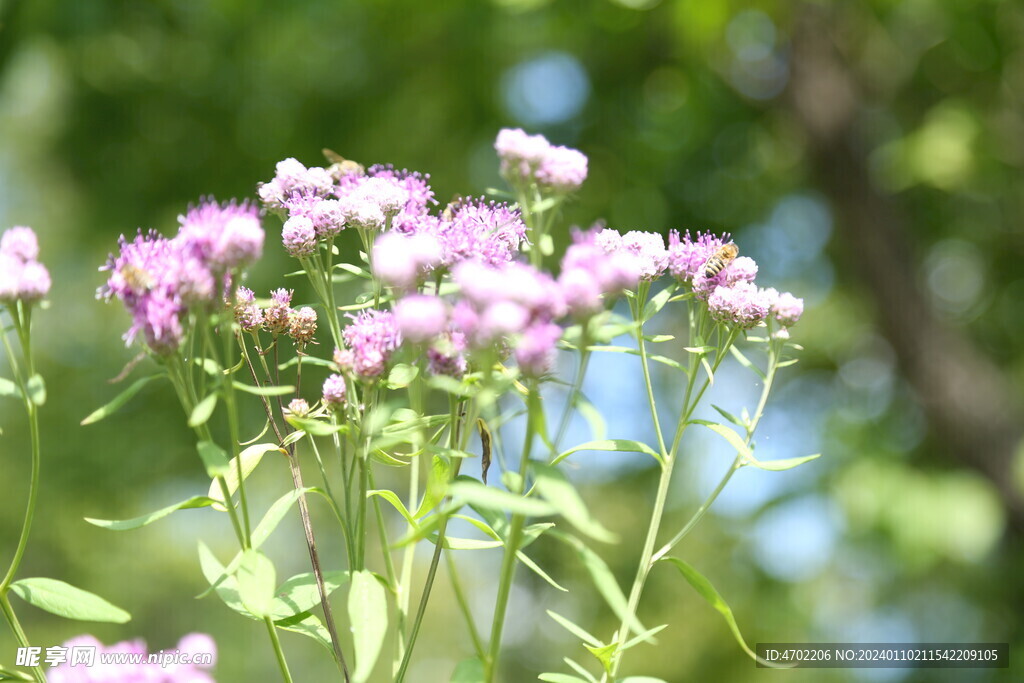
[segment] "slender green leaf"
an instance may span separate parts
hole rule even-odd
[[[208,475],[212,479],[226,474],[229,463],[227,454],[222,448],[212,441],[200,441],[197,445],[197,450],[204,465]]]
[[[366,492],[367,497],[377,496],[383,498],[391,504],[414,528],[417,526],[416,521],[404,504],[394,492],[389,490],[371,490]]]
[[[563,657],[563,661],[587,681],[590,683],[598,683],[598,679],[591,674],[581,665],[570,658],[566,657]]]
[[[388,608],[385,590],[372,572],[362,570],[353,573],[351,577],[351,586],[348,601],[348,613],[353,632],[353,640],[356,658],[355,668],[352,674],[353,683],[362,683],[367,680],[372,672],[387,633],[388,619]]]
[[[415,515],[416,520],[421,518],[436,506],[446,496],[451,475],[451,466],[448,460],[437,455],[433,455],[431,470],[428,476],[425,494]]]
[[[531,498],[527,498],[499,489],[485,486],[479,483],[472,483],[460,480],[451,484],[448,491],[452,497],[469,504],[482,507],[530,516],[545,516],[551,514],[555,511],[554,506],[547,502]]]
[[[276,528],[291,507],[305,493],[315,491],[310,486],[305,488],[292,490],[279,497],[270,507],[252,533],[251,539],[253,548],[259,548]]]
[[[603,644],[600,640],[570,620],[551,610],[546,610],[546,614],[571,633],[579,638],[586,643],[595,646],[599,646]]]
[[[144,387],[148,383],[152,380],[166,376],[164,373],[158,373],[153,375],[141,378],[137,380],[104,406],[97,409],[81,421],[81,425],[89,425],[104,419],[115,412],[124,405]]]
[[[65,582],[53,579],[36,577],[18,580],[10,584],[10,591],[28,603],[43,610],[68,619],[100,622],[127,623],[131,618],[129,613],[93,593],[80,589]]]
[[[34,374],[28,380],[26,384],[26,389],[30,399],[35,405],[40,406],[45,404],[47,396],[45,384],[43,377],[38,374]]]
[[[286,415],[286,421],[294,428],[305,432],[314,436],[329,436],[334,434],[347,432],[348,428],[346,425],[335,425],[324,421],[311,418],[302,418],[291,415]]]
[[[759,469],[770,471],[782,471],[794,468],[812,460],[819,458],[821,453],[800,457],[784,459],[763,461],[751,457],[746,464],[750,465]]]
[[[732,414],[727,411],[716,405],[712,404],[712,408],[713,408],[726,419],[733,424],[740,427],[746,428],[746,425],[738,418]]]
[[[678,558],[667,556],[658,561],[668,562],[676,566],[688,583],[716,610],[721,614],[726,621],[734,637],[743,650],[753,659],[758,660],[757,655],[750,649],[742,635],[731,609],[713,586],[710,581],[689,564]]]
[[[762,380],[766,379],[765,373],[755,365],[734,345],[732,345],[729,350],[735,358],[739,361],[742,366],[747,368],[759,376]]]
[[[683,350],[689,353],[695,354],[702,355],[715,350],[715,347],[711,346],[703,345],[705,346],[696,346],[684,347]]]
[[[658,644],[652,637],[667,627],[667,623],[647,630],[624,643],[620,650],[623,651],[632,647],[642,642],[648,642],[654,644]]]
[[[662,334],[660,335],[645,335],[644,338],[647,341],[651,343],[661,343],[674,340],[676,336],[667,334]]]
[[[541,673],[538,678],[540,680],[549,683],[588,683],[587,679],[568,674],[560,673]]]
[[[587,398],[582,393],[578,393],[575,405],[577,411],[587,422],[590,427],[591,435],[594,440],[604,440],[607,433],[607,426],[601,411]]]
[[[446,534],[444,540],[444,547],[453,550],[472,550],[491,549],[505,545],[500,541],[453,537]],[[438,538],[438,533],[433,533],[428,536],[429,540],[436,545]]]
[[[665,305],[676,289],[675,285],[670,284],[649,300],[644,307],[642,318],[643,322],[646,322],[653,318]]]
[[[188,422],[188,426],[194,428],[203,425],[208,421],[215,409],[218,398],[218,394],[215,392],[205,397],[195,406],[190,415]]]
[[[535,487],[540,496],[551,504],[560,515],[582,533],[596,540],[608,543],[617,542],[617,536],[609,531],[592,516],[581,497],[562,472],[552,466],[536,463],[531,463],[535,476]]]
[[[721,424],[703,420],[690,420],[691,423],[701,424],[726,439],[733,448],[746,460],[752,460],[753,457],[749,447],[741,436],[733,430]]]
[[[271,443],[263,443],[248,447],[240,452],[239,456],[230,460],[228,468],[224,476],[228,489],[229,495],[233,495],[239,485],[237,464],[240,459],[242,470],[242,476],[245,480],[254,470],[267,452],[273,451],[286,452],[279,448],[277,444]],[[219,482],[215,480],[211,482],[207,496],[215,501],[214,510],[227,511]]]
[[[295,392],[295,386],[256,386],[247,384],[237,381],[233,383],[234,388],[247,393],[259,396],[269,397],[289,395]]]
[[[0,681],[32,681],[35,679],[30,675],[31,674],[8,670],[0,666]],[[476,680],[483,680],[481,677]]]
[[[659,454],[647,445],[638,441],[619,439],[586,442],[562,452],[550,464],[555,465],[574,453],[582,451],[604,451],[627,452],[637,452],[649,455],[661,464],[662,460]]]
[[[277,628],[307,636],[311,638],[327,650],[333,658],[334,652],[329,631],[323,625],[319,618],[311,614],[303,613],[293,618],[287,619],[274,623]]]
[[[520,550],[516,555],[517,559],[550,585],[557,590],[564,592],[569,590],[559,584],[527,555]],[[524,540],[523,547],[529,544]]]
[[[199,508],[213,505],[216,501],[212,497],[202,496],[194,496],[188,499],[132,519],[124,520],[104,520],[85,517],[85,521],[99,527],[117,531],[140,528],[169,515],[177,510]]]
[[[549,534],[565,543],[575,550],[579,558],[590,575],[592,580],[606,602],[619,619],[626,624],[634,633],[641,633],[646,630],[635,616],[628,608],[628,602],[611,571],[603,560],[580,540],[570,535],[552,529]]]

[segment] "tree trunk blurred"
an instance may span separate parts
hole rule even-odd
[[[877,189],[869,176],[865,145],[858,138],[855,125],[860,103],[858,83],[830,32],[832,25],[825,11],[805,6],[804,16],[793,35],[792,71],[790,102],[807,135],[809,157],[821,189],[827,194],[838,216],[839,233],[864,284],[872,294],[883,330],[898,355],[902,371],[917,393],[936,435],[948,445],[951,456],[987,476],[998,489],[1016,532],[1024,531],[1024,501],[1014,481],[1013,468],[1015,452],[1024,435],[1024,419],[1019,398],[998,367],[960,331],[938,319],[918,284],[917,272],[907,233],[907,219],[897,202]]]

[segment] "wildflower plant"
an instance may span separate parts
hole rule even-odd
[[[17,226],[4,231],[0,239],[0,336],[12,378],[0,377],[0,398],[14,399],[23,405],[28,425],[30,441],[30,478],[22,527],[9,564],[0,578],[0,609],[20,648],[30,647],[30,641],[17,616],[10,596],[14,596],[38,608],[69,619],[89,621],[123,623],[131,619],[128,613],[94,594],[57,579],[42,577],[16,578],[27,548],[40,489],[41,445],[39,411],[46,403],[46,389],[44,379],[37,371],[32,342],[32,323],[35,312],[43,307],[52,284],[48,270],[39,260],[40,250],[35,232],[29,227]],[[32,665],[30,674],[34,680],[45,681],[45,673],[40,665]],[[6,678],[5,671],[0,668],[0,677]]]
[[[802,300],[755,284],[757,265],[742,255],[715,273],[704,264],[728,239],[707,233],[621,232],[602,226],[573,231],[566,253],[557,259],[552,236],[563,205],[587,178],[587,157],[520,130],[502,130],[495,145],[512,203],[475,197],[438,205],[426,175],[382,165],[366,167],[330,154],[328,167],[309,167],[287,158],[257,191],[261,205],[205,201],[185,214],[175,237],[140,232],[111,257],[100,297],[122,301],[132,319],[125,341],[141,346],[160,368],[84,420],[89,424],[110,415],[150,380],[167,378],[177,393],[211,484],[208,492],[131,520],[90,522],[115,530],[138,528],[183,508],[207,507],[228,519],[239,546],[226,562],[200,541],[199,561],[211,592],[240,615],[263,623],[284,680],[293,680],[278,630],[289,630],[317,640],[334,659],[340,681],[406,680],[443,558],[475,655],[457,666],[456,680],[498,681],[510,591],[520,564],[558,590],[557,568],[540,567],[527,552],[540,537],[566,544],[585,567],[597,591],[620,622],[615,632],[598,637],[563,615],[547,612],[594,656],[587,664],[565,658],[573,672],[542,673],[542,681],[616,681],[628,651],[666,627],[644,628],[636,616],[649,574],[658,563],[672,566],[727,619],[742,648],[752,655],[724,601],[697,570],[672,554],[740,467],[782,471],[817,456],[763,462],[755,456],[754,436],[778,370],[795,362],[788,330],[802,315]],[[661,473],[632,586],[623,591],[601,557],[618,539],[589,508],[559,465],[589,451],[621,451],[653,459]],[[593,354],[634,354],[647,400],[655,443],[603,437],[567,448],[563,443],[573,414],[594,411],[581,389]],[[736,453],[722,480],[683,527],[661,534],[672,474],[691,427],[708,429],[723,438]],[[293,290],[280,287],[264,299],[243,285],[243,271],[260,257],[268,214],[280,218],[280,244],[308,283],[316,301],[293,307]],[[758,406],[738,417],[718,407],[723,423],[694,418],[722,363],[731,355],[762,381]],[[278,582],[274,561],[260,548],[283,517],[296,507],[302,520],[311,571]],[[503,555],[490,625],[475,622],[459,578],[475,554],[490,549]],[[292,485],[266,510],[254,510],[245,489],[248,475],[272,452],[289,462]],[[665,429],[652,383],[652,362],[683,378],[679,420]],[[327,506],[332,524],[315,532],[342,540],[344,556],[322,557],[308,511],[312,504]],[[687,340],[646,332],[651,320],[663,313],[688,320]],[[549,431],[543,405],[557,402],[560,384],[571,387],[554,430]],[[257,411],[266,425],[255,439],[241,433],[241,411]],[[414,551],[420,543],[432,548],[430,566],[420,584],[414,575]],[[558,353],[576,358],[572,381],[556,381]],[[521,453],[507,453],[501,433],[517,426],[523,433]],[[448,534],[453,518],[471,524],[482,537],[462,538]],[[460,473],[465,458],[480,457],[480,479]],[[353,302],[338,301],[339,284],[362,288]],[[379,485],[398,471],[406,483],[394,490]],[[344,231],[355,231],[360,250],[345,249]],[[303,464],[320,478],[316,486],[306,485]],[[636,347],[611,345],[621,335],[632,336]],[[618,300],[629,317],[614,312]]]

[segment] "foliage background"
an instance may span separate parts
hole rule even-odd
[[[33,225],[55,282],[50,309],[36,317],[41,369],[51,387],[45,408],[42,506],[21,574],[61,577],[111,598],[135,614],[127,627],[76,625],[24,608],[25,627],[37,642],[54,645],[88,628],[106,642],[138,636],[163,649],[191,630],[211,631],[220,645],[219,681],[256,680],[273,665],[258,624],[243,623],[213,599],[191,600],[204,587],[193,547],[196,534],[229,548],[231,532],[209,511],[186,511],[128,536],[90,527],[81,517],[125,518],[204,490],[204,477],[171,391],[150,389],[119,415],[89,429],[77,422],[117,390],[106,383],[133,355],[118,339],[127,317],[93,299],[100,265],[120,234],[148,226],[172,231],[178,212],[202,195],[248,197],[287,155],[316,166],[322,146],[367,163],[382,161],[431,173],[438,198],[481,192],[498,181],[491,144],[499,126],[523,126],[588,154],[592,174],[565,219],[584,226],[603,216],[613,228],[731,230],[744,252],[759,260],[763,282],[804,296],[809,309],[794,333],[807,350],[801,363],[787,371],[758,438],[763,458],[823,451],[823,459],[791,473],[742,472],[680,554],[710,577],[731,604],[749,641],[1009,641],[1016,666],[1009,671],[817,671],[785,674],[800,680],[1006,680],[1024,664],[1022,561],[1024,454],[1020,447],[1024,275],[1019,270],[1024,212],[1024,8],[1013,2],[920,0],[823,3],[628,0],[354,1],[2,1],[0,6],[0,226]],[[648,624],[670,622],[659,647],[631,653],[628,669],[670,680],[756,680],[781,674],[753,669],[718,618],[676,575],[656,571],[640,617]],[[531,680],[540,671],[561,669],[561,655],[584,657],[553,622],[530,616],[547,608],[613,628],[576,565],[552,546],[538,546],[543,564],[576,590],[566,597],[524,578],[514,594],[506,681]],[[626,584],[657,477],[651,467],[624,457],[577,460],[576,476],[601,517],[627,540],[602,552]],[[14,545],[27,478],[27,436],[14,403],[0,407],[0,551]],[[635,366],[609,361],[585,388],[608,413],[610,437],[647,438]],[[443,591],[435,597],[413,681],[443,681],[468,648]],[[728,463],[712,443],[693,441],[669,513],[680,524]],[[250,278],[257,290],[279,285],[289,266],[270,219],[267,256]],[[315,644],[284,634],[298,680],[323,680]],[[292,519],[270,550],[303,568],[300,525]],[[490,609],[497,558],[482,555],[474,583],[482,613]],[[734,371],[717,383],[715,400],[737,400],[754,394],[749,377]],[[269,489],[287,478],[282,464],[258,474]],[[0,635],[0,658],[13,661],[13,641]],[[585,425],[577,425],[569,440],[588,439]],[[661,388],[670,406],[673,386],[664,377]]]

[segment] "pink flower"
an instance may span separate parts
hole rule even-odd
[[[447,306],[443,300],[436,296],[428,295],[413,295],[400,300],[394,307],[394,319],[402,338],[414,343],[421,343],[429,341],[439,336],[446,328],[448,321],[448,313]]]

